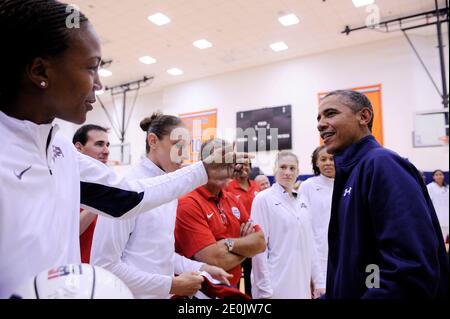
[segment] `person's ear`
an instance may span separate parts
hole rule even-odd
[[[39,57],[38,58],[34,58],[32,62],[27,66],[26,72],[28,77],[33,84],[37,87],[41,89],[46,89],[50,85],[49,80],[48,72],[49,64],[49,60]]]
[[[360,125],[364,125],[368,126],[373,117],[373,113],[370,109],[365,107],[359,111],[359,121]]]
[[[147,137],[148,144],[150,148],[151,149],[155,149],[157,148],[157,144],[159,140],[155,133],[149,133]]]
[[[80,152],[82,152],[83,146],[81,143],[82,142],[76,142],[74,145],[76,149]]]

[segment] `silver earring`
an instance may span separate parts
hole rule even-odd
[[[46,87],[47,85],[48,84],[44,81],[41,81],[40,83],[41,87]]]

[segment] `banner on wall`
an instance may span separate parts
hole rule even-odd
[[[370,101],[372,105],[374,114],[374,118],[372,130],[372,133],[378,142],[382,145],[384,145],[383,132],[382,112],[381,91],[381,83],[380,84],[368,86],[352,88],[350,89],[364,94]],[[323,97],[327,95],[330,92],[322,92],[318,94],[319,104]],[[322,139],[320,139],[321,144],[323,144]]]
[[[237,151],[251,152],[277,150],[292,149],[292,123],[291,104],[282,106],[259,109],[242,112],[237,112],[236,127],[237,125],[236,135]]]
[[[191,141],[188,150],[189,159],[186,163],[192,163],[200,160],[200,149],[203,142],[216,137],[217,121],[217,109],[211,109],[203,111],[181,114],[179,116],[188,129],[190,136]]]

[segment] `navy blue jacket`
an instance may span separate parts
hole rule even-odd
[[[380,146],[371,134],[334,156],[336,171],[328,238],[329,246],[326,298],[448,298],[448,260],[439,223],[425,185],[416,168],[408,161],[397,154]],[[379,266],[379,288],[368,288],[366,281],[373,286],[374,267],[369,265]]]

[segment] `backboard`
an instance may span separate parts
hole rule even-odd
[[[448,109],[440,109],[436,110],[432,110],[419,112],[415,113],[414,120],[413,145],[415,147],[436,147],[448,145],[449,127],[449,113]]]

